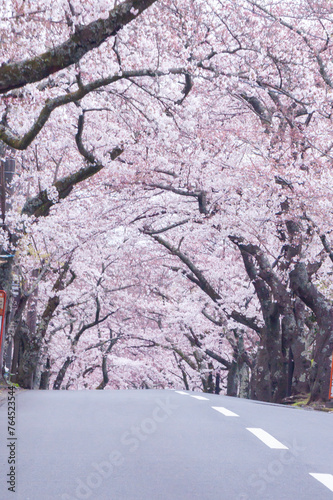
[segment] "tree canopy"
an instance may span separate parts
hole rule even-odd
[[[332,3],[327,1],[178,0],[84,1],[80,0],[32,1],[9,0],[0,8],[1,54],[0,79],[1,107],[0,140],[4,171],[7,157],[16,160],[16,174],[10,186],[3,187],[1,244],[4,261],[0,267],[1,286],[11,295],[4,352],[14,381],[29,388],[63,388],[186,387],[278,402],[308,392],[313,400],[328,398],[333,337],[331,220],[333,179],[332,174]]]

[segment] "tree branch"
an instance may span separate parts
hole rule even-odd
[[[278,17],[272,13],[267,9],[253,0],[246,0],[249,4],[256,7],[270,17],[280,24],[301,37],[305,43],[314,55],[319,67],[319,71],[325,83],[331,88],[333,88],[333,83],[329,76],[326,68],[322,59],[320,55],[320,51],[315,50],[311,45],[305,33],[300,29],[293,26],[285,21],[280,17]]]
[[[191,219],[186,219],[182,221],[180,221],[178,222],[161,229],[157,230],[144,230],[144,233],[149,235],[153,235],[162,233],[179,226],[182,225],[186,224]]]
[[[33,83],[42,80],[51,74],[55,73],[76,63],[87,53],[93,49],[99,47],[102,43],[115,34],[123,27],[135,19],[145,10],[157,0],[126,0],[111,10],[107,19],[99,19],[87,25],[79,26],[71,37],[63,43],[31,59],[27,59],[16,63],[4,64],[0,67],[0,95],[13,89],[22,87],[29,83]]]
[[[106,78],[98,79],[86,85],[80,84],[78,90],[47,100],[38,117],[30,129],[24,135],[20,136],[11,130],[7,123],[7,117],[3,116],[0,126],[0,139],[9,146],[18,150],[25,150],[33,141],[42,129],[48,120],[52,112],[59,107],[72,103],[78,102],[91,92],[120,80],[141,77],[150,77],[165,76],[169,74],[181,74],[185,71],[181,68],[172,68],[165,72],[148,69],[136,70],[118,73]]]
[[[326,253],[327,253],[331,261],[333,262],[333,252],[330,244],[328,240],[326,235],[325,234],[321,234],[320,237],[321,240]]]
[[[231,367],[231,363],[227,360],[221,356],[217,354],[209,349],[206,349],[205,352],[208,356],[217,361],[228,369],[232,368]]]
[[[232,311],[230,315],[228,316],[231,318],[238,323],[239,323],[255,331],[261,336],[263,332],[263,328],[258,325],[258,324],[255,320],[255,318],[250,318],[236,311]]]
[[[226,309],[222,308],[225,314],[228,319],[232,319],[237,322],[257,332],[261,336],[263,332],[263,328],[258,325],[254,318],[250,318],[239,312],[234,310],[229,314]],[[204,310],[202,310],[202,314],[211,322],[218,326],[225,326],[225,322],[221,320],[217,320],[212,316]]]
[[[191,271],[198,280],[194,282],[215,302],[221,299],[221,297],[213,288],[206,279],[203,274],[192,262],[185,254],[178,249],[174,247],[169,243],[165,240],[159,236],[155,235],[151,235],[152,238],[167,249],[171,254],[177,256]]]
[[[79,116],[78,129],[76,136],[76,140],[79,152],[90,164],[67,176],[60,179],[51,186],[56,189],[59,199],[64,199],[70,194],[74,186],[94,175],[104,168],[103,164],[97,161],[93,155],[87,151],[82,142],[82,135],[84,123],[84,116],[83,114]],[[50,209],[57,201],[49,198],[49,190],[45,189],[36,196],[27,200],[22,210],[22,214],[33,215],[37,217],[48,215]],[[124,150],[116,146],[110,153],[112,159],[115,160]]]
[[[193,197],[198,200],[199,208],[199,212],[204,214],[208,214],[207,205],[207,196],[206,192],[202,190],[190,191],[178,188],[173,187],[173,186],[155,183],[151,183],[153,184],[148,184],[149,187],[153,187],[159,189],[169,191],[182,196]]]
[[[100,307],[99,304],[97,304],[95,320],[88,324],[83,326],[76,334],[72,343],[72,346],[75,346],[78,342],[83,333],[87,330],[102,323],[112,315],[116,312],[114,311],[109,313],[104,316],[100,319],[99,318]]]

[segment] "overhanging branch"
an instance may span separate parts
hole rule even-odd
[[[64,199],[70,194],[74,186],[94,175],[104,168],[104,165],[95,159],[95,158],[91,153],[87,151],[82,141],[82,135],[84,123],[84,114],[79,116],[78,129],[76,136],[76,140],[79,152],[88,161],[88,165],[69,175],[60,179],[51,186],[55,188],[58,194],[58,199]],[[55,203],[55,201],[49,198],[49,190],[45,189],[33,198],[30,198],[25,204],[22,210],[22,214],[33,215],[37,217],[48,215],[50,209]],[[114,160],[124,151],[119,147],[115,147],[110,153],[112,159]]]
[[[50,75],[70,66],[77,62],[87,53],[93,49],[99,47],[102,43],[115,34],[124,26],[128,24],[135,19],[145,10],[157,0],[127,0],[110,10],[108,18],[104,19],[98,19],[87,25],[78,26],[74,34],[70,36],[68,40],[57,46],[33,58],[14,63],[0,65],[0,95],[13,89],[22,87],[29,83],[33,83],[42,80]]]
[[[167,249],[171,254],[176,256],[187,266],[197,279],[196,284],[215,302],[221,299],[221,296],[217,293],[204,276],[203,274],[193,263],[185,254],[178,249],[174,247],[168,242],[159,236],[155,235],[151,235],[152,238]]]
[[[5,114],[0,124],[0,139],[9,146],[18,150],[25,150],[30,145],[40,132],[50,117],[53,111],[58,108],[65,105],[78,102],[88,94],[101,88],[121,80],[127,80],[131,78],[148,77],[154,78],[164,76],[171,74],[182,74],[185,70],[181,68],[172,68],[167,71],[161,71],[148,69],[136,70],[118,73],[108,77],[96,80],[88,84],[84,85],[80,83],[78,90],[47,100],[39,115],[29,130],[25,134],[21,136],[17,134],[8,126]]]
[[[197,285],[202,290],[216,303],[220,302],[222,298],[216,290],[212,287],[203,274],[184,253],[156,234],[147,233],[156,241],[166,248],[171,254],[177,256],[186,266],[190,270],[192,274],[182,270],[181,271],[189,280]],[[232,319],[237,322],[255,331],[260,335],[262,334],[262,328],[257,323],[254,318],[249,318],[242,314],[236,311],[229,312],[219,304],[219,305],[228,319]],[[205,317],[211,320],[210,316],[202,310]],[[173,270],[178,271],[178,268],[172,268]],[[222,324],[218,325],[222,327]]]
[[[147,186],[151,187],[164,190],[169,191],[182,196],[189,197],[193,197],[197,199],[199,206],[199,212],[203,214],[208,214],[207,203],[207,195],[206,191],[202,190],[189,191],[180,188],[176,188],[170,185],[161,184],[157,183],[152,183]]]

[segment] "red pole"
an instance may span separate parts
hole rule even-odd
[[[332,357],[332,366],[331,370],[330,385],[329,396],[329,400],[332,399],[333,399],[333,393],[332,395],[333,386],[332,388],[333,382],[333,355]]]
[[[1,323],[0,342],[0,352],[1,354],[2,342],[3,332],[5,320],[5,316],[6,298],[6,292],[1,290],[0,291],[0,319]]]

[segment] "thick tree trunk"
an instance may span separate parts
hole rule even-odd
[[[210,361],[208,364],[207,370],[209,370],[209,372],[207,372],[203,375],[201,376],[203,387],[203,392],[205,392],[213,394],[215,390],[215,385],[213,377],[213,373],[212,373],[214,368],[212,363]]]
[[[314,313],[318,326],[318,331],[316,335],[314,354],[312,364],[312,380],[310,401],[327,401],[329,394],[330,372],[330,360],[333,350],[333,305],[318,290],[310,280],[305,263],[297,263],[294,270],[290,274],[291,287],[298,296]]]
[[[262,330],[258,353],[251,384],[251,397],[264,401],[280,402],[287,394],[288,365],[283,344],[283,332],[281,326],[281,313],[288,313],[289,301],[286,292],[274,273],[268,260],[259,247],[251,244],[245,244],[243,238],[230,236],[231,241],[237,245],[241,253],[246,271],[253,285],[260,303],[265,326]],[[289,321],[284,319],[286,332],[289,326]]]
[[[70,261],[67,261],[61,270],[58,278],[53,287],[55,294],[49,298],[37,328],[32,323],[27,332],[23,332],[18,331],[17,335],[21,342],[23,350],[17,360],[17,365],[13,367],[14,379],[21,387],[29,389],[39,389],[41,384],[42,368],[44,362],[42,350],[46,333],[50,322],[60,302],[57,292],[63,289],[71,283],[76,278],[73,272],[69,281],[65,283],[66,276],[69,271]],[[23,312],[23,306],[20,312],[21,316]],[[25,298],[26,302],[29,299]]]
[[[42,390],[47,390],[49,389],[50,369],[51,367],[49,358],[48,357],[43,371],[42,371],[40,380],[40,384],[39,389]]]
[[[31,389],[36,388],[36,382],[39,386],[39,381],[40,380],[36,381],[36,367],[38,366],[40,357],[40,350],[41,346],[39,342],[35,340],[30,339],[28,334],[22,331],[21,330],[19,343],[20,352],[18,361],[18,369],[16,374],[14,376],[12,380],[19,384],[20,387],[27,389]]]
[[[297,321],[298,333],[292,340],[290,344],[290,362],[292,362],[292,372],[288,374],[291,378],[291,382],[290,391],[288,391],[288,396],[291,396],[299,394],[306,394],[310,392],[310,384],[309,379],[311,362],[307,354],[309,346],[309,336],[304,333],[306,329],[305,323],[306,317],[304,303],[296,296],[294,308],[296,321]]]
[[[185,390],[188,390],[189,392],[190,388],[189,386],[187,374],[183,367],[179,366],[180,369],[182,374],[182,378],[184,383]]]
[[[221,390],[220,384],[221,378],[219,372],[217,375],[216,373],[215,384],[214,394],[220,394]]]
[[[54,382],[53,386],[53,390],[58,390],[60,389],[62,384],[68,368],[71,364],[73,362],[73,358],[67,357],[67,358],[63,364],[61,369],[59,371],[55,381]]]
[[[239,369],[239,390],[238,395],[240,398],[244,398],[248,399],[249,398],[250,390],[250,371],[248,365],[244,362],[241,367]]]
[[[229,369],[227,379],[227,394],[228,396],[237,397],[238,393],[238,366],[236,360],[233,360]]]
[[[6,309],[7,311],[6,318],[8,319],[10,315],[9,307],[10,301],[10,293],[12,277],[12,260],[11,258],[6,262],[0,265],[0,289],[6,292],[7,296],[7,305]],[[3,332],[2,342],[0,360],[0,375],[2,375],[3,367],[3,358],[5,353],[7,349],[8,343],[9,340],[7,336],[8,330],[8,325],[7,323]],[[2,251],[0,248],[0,252]]]
[[[102,369],[103,379],[101,383],[96,389],[99,390],[104,390],[109,381],[109,379],[107,367],[107,354],[104,354],[102,358]]]
[[[233,360],[230,365],[227,380],[227,395],[237,397],[248,398],[250,393],[249,367],[251,363],[244,349],[244,344],[243,331],[239,332],[235,330],[234,332],[235,338],[235,342],[232,342],[234,352],[233,355]]]
[[[59,298],[55,296],[49,299],[36,332],[34,333],[30,331],[24,332],[18,332],[18,336],[22,341],[23,350],[18,358],[18,363],[16,369],[13,366],[14,381],[24,388],[31,389],[38,389],[40,385],[41,375],[41,368],[43,361],[41,353],[42,347],[44,343],[44,338],[50,321],[59,303]]]

